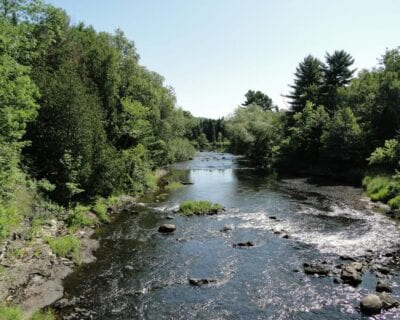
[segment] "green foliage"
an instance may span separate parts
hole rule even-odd
[[[328,123],[327,130],[322,134],[321,139],[322,145],[323,143],[324,160],[330,163],[335,163],[339,168],[344,169],[348,168],[350,166],[359,166],[363,158],[362,132],[355,116],[350,108],[341,108],[335,113],[333,117]]]
[[[195,155],[196,150],[187,138],[177,138],[172,140],[171,140],[168,145],[169,152],[170,156],[169,155],[170,162],[177,162],[187,160]],[[205,144],[201,146],[205,147]]]
[[[369,161],[369,165],[374,166],[380,166],[380,167],[393,170],[395,168],[399,165],[400,157],[400,147],[399,143],[397,139],[391,139],[385,141],[384,147],[378,147],[370,156],[367,160]]]
[[[388,205],[392,208],[398,210],[400,209],[400,195],[398,195],[388,201]]]
[[[226,129],[230,137],[232,150],[236,153],[245,154],[256,163],[263,167],[270,168],[274,162],[274,147],[282,137],[282,129],[281,114],[276,112],[269,111],[265,111],[257,105],[251,105],[245,108],[237,108],[233,116],[226,121]]]
[[[296,69],[295,76],[294,85],[291,85],[292,91],[287,97],[291,99],[291,107],[294,112],[300,112],[306,106],[307,102],[312,102],[316,105],[320,104],[321,94],[321,88],[323,84],[323,65],[321,61],[311,55],[309,55],[300,63]]]
[[[0,306],[0,320],[22,320],[23,318],[23,313],[20,307],[16,306],[14,306],[2,305],[4,306]]]
[[[74,236],[72,235],[68,235],[63,237],[55,238],[47,238],[47,241],[54,254],[61,257],[68,257],[70,254],[75,262],[80,262],[79,252],[81,244],[80,240]]]
[[[79,204],[72,209],[70,209],[70,216],[68,219],[68,227],[73,231],[74,231],[80,227],[86,226],[90,226],[94,225],[98,222],[98,218],[89,216],[89,212],[90,208],[86,206],[80,205]]]
[[[49,309],[45,311],[38,311],[33,314],[30,320],[54,320],[56,319],[54,313],[52,312],[53,311]]]
[[[275,107],[274,106],[271,98],[267,97],[269,96],[260,91],[256,91],[250,90],[245,94],[246,101],[241,105],[246,106],[248,106],[254,104],[255,104],[262,108],[264,111],[271,110]]]
[[[172,192],[180,189],[184,186],[183,185],[182,183],[175,181],[171,181],[173,182],[169,182],[165,187],[165,190]]]
[[[107,202],[105,199],[101,198],[97,199],[96,199],[95,203],[92,209],[96,214],[100,221],[105,222],[109,222],[110,219],[107,213],[108,209]]]
[[[188,200],[181,203],[179,208],[179,212],[184,215],[186,216],[197,215],[209,215],[216,214],[222,211],[223,207],[219,204],[215,203],[212,203],[208,201],[201,200],[201,201]]]
[[[366,188],[367,194],[372,200],[377,201],[387,201],[389,200],[391,196],[389,188],[390,178],[391,177],[382,176],[378,176],[372,177],[368,176],[363,179],[363,186]]]

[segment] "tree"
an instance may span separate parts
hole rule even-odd
[[[319,105],[321,100],[321,90],[323,83],[323,65],[321,61],[309,54],[296,68],[294,84],[290,86],[293,90],[287,97],[291,100],[290,103],[291,107],[294,112],[301,112],[306,105],[307,102],[311,102],[315,105]]]
[[[362,132],[357,120],[352,111],[349,107],[344,107],[337,111],[329,122],[326,130],[321,137],[321,139],[323,146],[323,157],[329,166],[339,170],[351,169],[355,167],[358,168],[365,166],[365,157],[362,138]]]
[[[260,91],[256,91],[250,90],[245,94],[246,101],[241,105],[244,106],[248,106],[252,104],[255,104],[261,107],[264,111],[271,110],[274,106],[271,98],[267,97],[269,96]]]
[[[333,113],[337,109],[338,105],[338,89],[348,84],[350,81],[356,69],[350,69],[354,62],[354,60],[351,55],[343,50],[337,50],[332,54],[327,53],[325,57],[326,59],[326,64],[322,66],[323,72],[323,77],[324,81],[323,88],[323,104],[326,108],[328,112]]]
[[[276,112],[268,111],[264,111],[259,105],[253,104],[245,108],[240,108],[236,109],[234,115],[226,121],[226,129],[231,140],[232,149],[235,153],[244,154],[259,166],[266,168],[272,168],[274,161],[274,147],[281,138],[282,130],[281,114]]]
[[[279,145],[279,150],[278,165],[286,169],[293,170],[310,167],[318,165],[322,144],[321,137],[326,128],[330,117],[323,106],[314,107],[312,103],[308,102],[302,112],[296,113],[293,117],[293,124],[287,130],[286,138],[281,141]]]

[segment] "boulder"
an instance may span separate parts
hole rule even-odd
[[[376,288],[376,292],[392,292],[392,290],[387,282],[383,280],[378,280]]]
[[[394,298],[393,297],[393,296],[386,292],[383,292],[378,294],[382,302],[382,306],[384,309],[388,309],[400,306],[400,302]]]
[[[311,275],[315,274],[321,276],[327,276],[330,272],[330,267],[326,265],[318,264],[311,264],[305,263],[304,262],[303,267],[305,274]]]
[[[362,273],[361,275],[362,268],[362,264],[359,262],[353,262],[351,263],[346,265],[342,267],[341,278],[343,282],[349,284],[353,286],[356,286],[362,282]]]
[[[372,315],[380,313],[380,312],[383,307],[383,303],[380,297],[374,294],[369,294],[363,298],[360,303],[361,312],[367,315]]]
[[[161,225],[158,229],[159,232],[164,233],[171,233],[175,231],[176,230],[176,226],[173,224],[165,224]]]

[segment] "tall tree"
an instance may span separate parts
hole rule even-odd
[[[332,113],[337,109],[338,105],[338,89],[348,84],[350,81],[356,69],[350,69],[354,62],[354,60],[351,55],[343,50],[337,50],[332,54],[327,53],[325,57],[326,59],[326,63],[323,67],[324,86],[323,89],[323,103],[327,110],[327,111]]]
[[[296,68],[294,84],[290,86],[292,88],[292,92],[286,96],[291,99],[290,103],[291,107],[294,112],[299,112],[303,110],[306,105],[308,101],[313,103],[313,105],[318,105],[320,101],[321,89],[323,82],[323,65],[321,61],[309,54]]]

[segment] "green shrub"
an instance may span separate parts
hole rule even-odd
[[[370,177],[368,176],[364,178],[363,182],[363,186],[366,188],[367,194],[373,201],[388,201],[391,197],[391,192],[389,186],[391,180],[389,177],[385,176],[380,176]]]
[[[0,320],[22,320],[23,316],[23,313],[19,306],[0,306]]]
[[[110,219],[107,213],[107,211],[108,207],[105,199],[101,198],[100,198],[98,199],[97,199],[92,209],[96,214],[100,221],[105,222],[109,222]]]
[[[158,178],[153,172],[149,172],[145,174],[144,181],[146,188],[146,189],[154,191],[155,190],[157,190],[158,186]]]
[[[208,201],[200,201],[188,200],[181,203],[179,211],[184,215],[186,216],[195,215],[205,215],[216,214],[221,211],[223,210],[223,208],[220,204],[212,203]]]
[[[68,235],[63,237],[55,238],[48,238],[46,239],[54,254],[61,257],[65,257],[70,254],[75,262],[79,262],[79,252],[81,244],[80,240],[74,236],[72,235]]]
[[[183,184],[179,182],[175,181],[173,181],[171,182],[165,186],[165,190],[170,191],[175,191],[181,189],[183,186]]]
[[[22,218],[17,209],[12,205],[2,205],[0,201],[0,241],[3,240],[8,237],[12,230],[14,230],[18,225],[22,219]]]
[[[74,231],[80,227],[85,226],[90,226],[95,224],[99,222],[98,221],[97,218],[88,217],[89,207],[80,205],[77,205],[72,211],[71,215],[69,218],[68,225],[70,229]]]
[[[397,195],[397,196],[393,198],[388,201],[389,206],[393,209],[400,209],[400,195]]]
[[[49,309],[50,310],[43,311],[39,311],[34,313],[30,320],[54,320],[56,319],[54,313]]]

